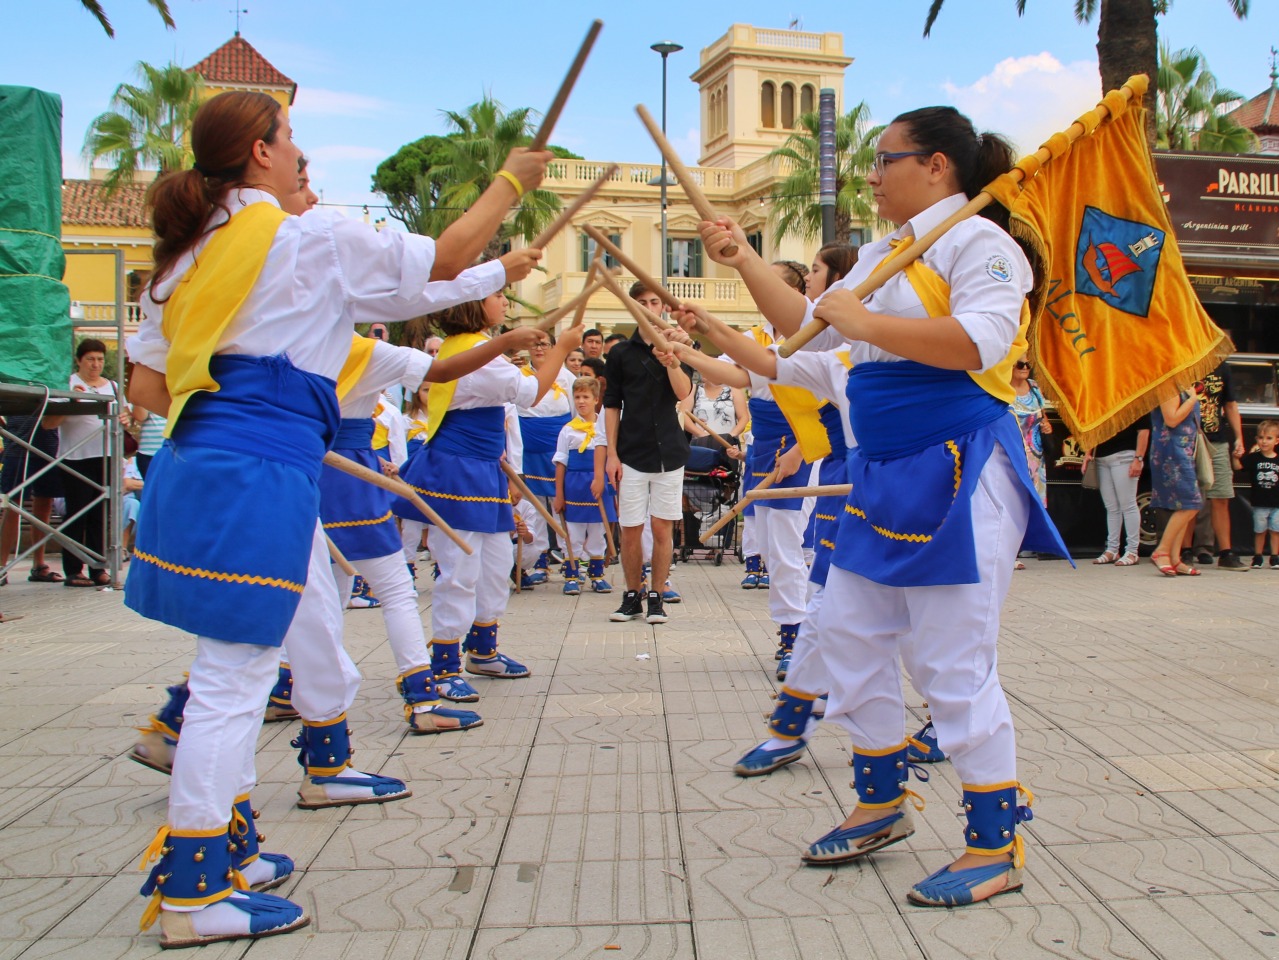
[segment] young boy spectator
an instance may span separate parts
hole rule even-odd
[[[609,522],[616,520],[612,492],[605,483],[606,439],[597,418],[597,405],[599,401],[599,380],[581,376],[573,383],[573,401],[577,416],[562,428],[554,457],[556,490],[553,511],[565,517],[572,561],[566,559],[564,566],[564,594],[580,595],[582,579],[580,565],[582,558],[589,558],[587,574],[594,593],[611,593],[612,587],[604,578],[606,538],[601,504]]]
[[[1279,456],[1276,452],[1276,446],[1279,442],[1279,421],[1265,419],[1257,427],[1257,449],[1242,457],[1242,468],[1251,485],[1251,500],[1254,522],[1254,554],[1251,565],[1255,568],[1262,568],[1267,532],[1269,536],[1271,569],[1279,569]]]

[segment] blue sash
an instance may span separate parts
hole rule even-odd
[[[825,585],[837,538],[840,522],[846,498],[841,496],[818,497],[813,512],[814,528],[813,545],[814,555],[809,574],[809,581],[819,586]],[[833,452],[820,465],[818,483],[822,485],[841,484],[847,482],[847,467],[848,451],[838,455]],[[842,428],[839,435],[840,449],[844,448]]]
[[[151,461],[139,520],[137,547],[126,585],[125,604],[140,614],[191,633],[226,641],[279,647],[292,620],[305,585],[319,511],[318,479],[323,455],[336,434],[340,413],[333,380],[296,369],[285,357],[213,356],[209,370],[221,389],[192,396],[170,438]]]
[[[570,449],[566,466],[564,483],[565,491],[565,519],[571,523],[598,524],[603,523],[598,503],[592,495],[590,489],[594,476],[594,447],[584,452]],[[606,481],[602,499],[610,523],[616,521],[615,492],[611,484]]]
[[[749,401],[752,441],[747,456],[747,466],[743,492],[749,492],[774,470],[778,456],[794,448],[797,442],[787,420],[775,402],[751,397]],[[784,510],[798,510],[802,508],[802,498],[763,501],[745,508],[743,515],[750,516],[757,507]],[[773,484],[774,488],[808,486],[810,471],[805,463],[791,476],[779,483]]]
[[[996,444],[1002,446],[1012,463],[1029,506],[1029,520],[1022,544],[1024,549],[1069,555],[1032,486],[1019,430],[1007,404],[988,394],[964,371],[943,370],[908,361],[858,363],[850,372],[847,388],[853,429],[859,444],[848,459],[848,477],[853,489],[844,505],[832,563],[883,585],[902,587],[979,583],[970,502],[982,471]]]
[[[567,414],[545,417],[519,417],[519,424],[523,445],[523,474],[530,489],[535,495],[551,497],[555,496],[555,471],[552,459],[557,447],[558,438],[562,429],[573,418]]]
[[[505,450],[505,407],[495,406],[462,410],[450,410],[433,438],[412,452],[401,471],[401,478],[412,486],[445,522],[456,529],[482,533],[504,533],[514,529],[513,512],[510,504],[508,482],[498,463]],[[391,507],[398,516],[421,522],[428,522],[409,501],[397,497]]]
[[[401,551],[401,541],[391,508],[394,494],[326,465],[319,480],[321,520],[326,533],[348,560],[355,561],[394,555]],[[344,419],[340,424],[334,444],[335,452],[377,472],[381,473],[381,462],[371,447],[375,424],[372,418]]]

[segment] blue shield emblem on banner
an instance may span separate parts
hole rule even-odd
[[[1112,216],[1094,207],[1086,206],[1076,245],[1076,268],[1075,287],[1078,294],[1097,297],[1116,309],[1141,317],[1148,315],[1165,240],[1165,232],[1155,226]]]

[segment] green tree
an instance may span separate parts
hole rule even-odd
[[[141,61],[138,65],[139,84],[120,84],[112,98],[111,109],[92,121],[84,143],[84,155],[91,161],[105,160],[113,166],[104,183],[108,195],[124,183],[132,181],[140,168],[157,169],[162,173],[190,166],[192,159],[187,133],[200,102],[203,82],[199,75],[172,63],[159,67]]]
[[[1100,10],[1097,48],[1103,93],[1120,87],[1131,75],[1144,74],[1153,78],[1157,76],[1158,62],[1156,16],[1166,13],[1173,0],[1074,0],[1074,15],[1078,23],[1091,22]],[[932,0],[924,28],[924,37],[928,36],[946,0]],[[1225,0],[1235,18],[1244,19],[1248,14],[1251,0]],[[1147,117],[1147,137],[1153,146],[1156,138],[1154,116],[1152,110]],[[1018,16],[1023,14],[1028,0],[1014,0]]]
[[[796,132],[791,134],[783,145],[769,153],[770,159],[779,159],[786,174],[774,189],[774,202],[770,218],[779,236],[791,235],[810,241],[821,237],[822,216],[820,203],[819,118],[817,113],[808,113],[799,118]],[[870,109],[864,101],[836,120],[836,242],[848,243],[854,222],[868,224],[877,220],[872,196],[866,177],[872,166],[877,140],[884,126],[870,126]]]
[[[443,136],[428,136],[407,145],[379,166],[373,178],[373,190],[387,196],[392,214],[413,232],[437,237],[475,202],[494,179],[511,149],[530,143],[533,133],[529,107],[506,111],[500,103],[487,96],[460,112],[443,111],[451,132]],[[505,241],[519,235],[530,241],[556,214],[561,206],[559,198],[550,190],[540,189],[527,192],[500,234],[491,243],[488,253],[496,253]],[[569,151],[551,146],[558,157],[575,158]]]
[[[1173,51],[1161,42],[1159,49],[1156,112],[1157,147],[1167,149],[1241,153],[1255,151],[1258,141],[1254,134],[1225,115],[1225,108],[1243,99],[1239,93],[1219,87],[1202,53],[1194,47]]]
[[[114,38],[115,34],[114,29],[101,3],[97,0],[80,0],[81,4],[99,23],[109,37]],[[175,29],[176,25],[168,8],[167,0],[146,0],[146,2],[156,10],[169,29]]]

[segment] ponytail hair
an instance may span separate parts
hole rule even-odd
[[[273,144],[280,125],[281,106],[266,93],[232,91],[213,97],[198,108],[191,129],[191,141],[195,162],[191,169],[170,172],[157,179],[148,191],[147,202],[152,212],[152,226],[157,239],[154,251],[154,270],[150,285],[151,296],[155,298],[157,284],[166,278],[182,255],[194,247],[206,231],[210,217],[219,209],[229,214],[225,201],[228,190],[242,184],[254,144],[260,141]]]

